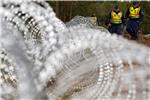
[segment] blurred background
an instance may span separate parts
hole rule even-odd
[[[56,13],[57,17],[58,17],[65,22],[69,21],[74,17],[78,15],[88,17],[88,16],[92,16],[94,13],[98,19],[99,24],[105,26],[105,19],[107,15],[108,17],[108,14],[111,10],[113,5],[117,3],[118,4],[119,4],[122,9],[123,13],[125,13],[126,9],[130,6],[130,2],[126,2],[110,1],[48,1],[48,2],[53,8]],[[145,16],[144,19],[144,23],[143,21],[142,26],[145,29],[143,30],[145,34],[148,34],[150,32],[149,30],[150,22],[149,18],[150,20],[150,2],[146,1],[142,2],[140,2],[140,5],[144,11]]]
[[[114,4],[118,4],[122,9],[122,10],[125,15],[126,10],[130,5],[131,4],[130,2],[108,1],[47,1],[52,7],[54,10],[58,18],[59,18],[63,21],[66,22],[70,21],[73,17],[77,16],[92,17],[93,15],[97,17],[97,22],[99,26],[102,26],[106,28],[108,27],[105,24],[106,17],[108,16],[109,12],[111,12],[112,8]],[[139,41],[149,46],[150,46],[150,39],[146,39],[145,36],[146,35],[150,34],[150,28],[149,30],[150,24],[150,6],[150,2],[146,1],[139,2],[140,4],[140,5],[144,11],[144,16],[145,14],[144,20],[141,25],[140,28],[141,35]],[[125,33],[125,37],[129,38],[128,34]]]

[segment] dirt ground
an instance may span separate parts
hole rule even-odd
[[[141,43],[149,47],[150,47],[150,37],[146,37],[145,35],[140,33],[139,38],[140,39],[136,41],[139,43]],[[129,33],[125,32],[127,33],[124,33],[124,37],[130,40],[131,37]]]

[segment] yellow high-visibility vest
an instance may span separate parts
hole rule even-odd
[[[118,13],[117,13],[112,10],[111,15],[111,22],[115,24],[121,24],[122,22],[122,11],[121,11]]]
[[[140,13],[140,7],[136,8],[135,8],[131,6],[129,9],[130,15],[129,13],[129,17],[134,19],[135,18],[139,18],[140,16],[139,11]]]

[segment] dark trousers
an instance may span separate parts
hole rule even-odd
[[[127,32],[131,35],[131,39],[133,40],[137,40],[139,36],[138,30],[139,28],[139,23],[135,20],[129,20],[127,24],[127,29],[126,27]]]
[[[109,30],[110,33],[120,35],[122,34],[122,25],[121,24],[119,25],[111,25],[108,30]]]

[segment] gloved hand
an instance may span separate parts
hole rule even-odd
[[[136,22],[140,25],[142,23],[139,21]]]
[[[109,23],[108,26],[109,27],[112,25]]]

